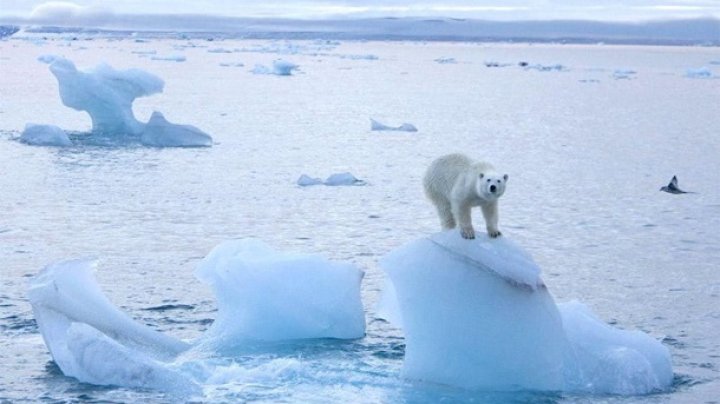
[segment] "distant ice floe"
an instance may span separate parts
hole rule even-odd
[[[166,56],[152,56],[150,60],[163,61],[186,62],[186,56],[182,55],[168,55]]]
[[[209,284],[217,297],[217,317],[210,328],[194,342],[188,343],[156,331],[132,319],[112,305],[100,289],[93,275],[97,263],[91,260],[71,260],[51,264],[31,279],[28,297],[42,337],[54,361],[65,375],[86,383],[163,390],[179,394],[202,394],[202,384],[210,383],[214,362],[203,360],[208,356],[247,344],[254,345],[302,339],[355,339],[365,336],[365,317],[360,295],[360,288],[363,272],[351,264],[333,262],[316,255],[283,252],[274,250],[259,240],[248,239],[228,241],[215,247],[199,264],[195,273],[198,279]],[[195,372],[198,367],[210,372]]]
[[[243,67],[245,66],[244,63],[239,62],[235,63],[223,62],[218,64],[220,65],[218,66],[225,67]]]
[[[632,79],[636,77],[637,72],[633,70],[627,69],[615,69],[613,73],[613,78],[617,80],[618,79]]]
[[[588,308],[577,302],[556,305],[540,276],[540,270],[529,254],[505,237],[491,239],[484,234],[471,241],[462,239],[457,230],[450,230],[413,241],[391,252],[380,260],[380,265],[389,276],[379,313],[403,328],[406,344],[403,374],[406,378],[475,389],[499,391],[508,390],[568,391],[596,394],[638,395],[669,390],[673,377],[669,351],[660,342],[641,332],[615,329],[596,318]]]
[[[564,65],[560,64],[547,65],[537,64],[528,64],[520,65],[527,70],[536,70],[542,72],[562,71],[566,71],[568,69]]]
[[[451,57],[447,58],[445,58],[441,57],[441,58],[434,59],[435,62],[441,64],[457,64],[457,60],[456,59]]]
[[[313,177],[303,174],[299,177],[296,184],[303,187],[316,185],[337,186],[363,186],[367,184],[366,181],[357,178],[349,172],[344,172],[342,173],[336,173],[332,174],[324,181],[319,178]]]
[[[381,123],[371,118],[371,131],[399,131],[412,132],[416,132],[419,130],[415,126],[409,123],[404,123],[399,126],[395,127],[389,126]]]
[[[208,147],[212,145],[212,137],[194,126],[188,125],[183,125],[171,123],[166,120],[162,113],[155,111],[148,122],[143,129],[140,139],[141,143],[148,146],[163,147]]]
[[[282,76],[288,76],[292,75],[293,71],[297,70],[299,66],[293,63],[287,61],[281,60],[274,60],[271,68],[264,65],[257,64],[251,71],[252,73],[257,74],[268,74]]]
[[[52,125],[47,125],[28,123],[25,128],[20,138],[20,141],[27,144],[41,146],[55,146],[60,147],[71,146],[72,143],[68,136],[60,127]]]
[[[507,67],[512,65],[509,63],[504,63],[493,61],[487,61],[483,63],[485,64],[484,65],[489,68],[503,67]]]
[[[685,76],[689,78],[700,79],[704,79],[713,77],[712,71],[709,68],[705,67],[701,67],[699,68],[695,68],[687,69],[686,72]]]
[[[165,147],[195,147],[210,146],[213,140],[209,135],[190,125],[180,125],[168,122],[161,113],[155,112],[147,124],[137,121],[132,110],[132,103],[136,98],[162,92],[164,85],[163,79],[140,69],[117,70],[106,64],[101,64],[94,68],[86,71],[79,71],[71,60],[52,55],[45,55],[38,58],[41,62],[48,63],[50,70],[58,80],[60,93],[63,104],[74,109],[88,112],[92,121],[92,132],[85,140],[94,145],[98,139],[105,139],[100,144],[140,143],[148,146]],[[38,145],[71,146],[66,132],[56,126],[28,124],[20,140],[29,144]]]
[[[231,50],[223,48],[212,48],[207,50],[208,53],[233,53],[233,50]]]

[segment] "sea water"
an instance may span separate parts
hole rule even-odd
[[[503,234],[528,251],[543,270],[543,280],[557,302],[580,300],[614,328],[644,330],[671,350],[675,380],[671,392],[640,397],[602,396],[609,402],[710,402],[720,397],[720,234],[720,71],[716,48],[460,43],[283,41],[154,39],[144,42],[99,37],[74,41],[58,36],[46,40],[14,38],[0,42],[0,333],[0,401],[74,400],[167,402],[187,399],[169,392],[88,385],[63,375],[53,362],[40,335],[27,299],[28,280],[51,262],[71,258],[98,257],[98,282],[113,304],[144,325],[189,342],[204,334],[218,314],[212,290],[192,275],[199,262],[215,246],[228,239],[256,237],[279,249],[311,253],[352,264],[365,271],[362,288],[368,335],[351,341],[323,340],[244,347],[200,360],[184,372],[204,375],[203,400],[327,402],[507,401],[592,402],[599,397],[561,393],[491,393],[405,380],[400,376],[405,349],[401,330],[377,317],[377,305],[385,277],[378,264],[380,257],[411,240],[440,230],[436,213],[422,193],[421,177],[432,159],[457,150],[492,163],[511,178],[499,207]],[[139,68],[160,76],[166,83],[164,92],[134,102],[135,116],[144,123],[158,109],[170,120],[203,128],[215,140],[213,147],[198,149],[147,148],[136,145],[91,145],[83,141],[92,127],[88,115],[62,106],[55,78],[37,58],[48,53],[66,56],[82,69],[104,62],[118,69]],[[30,146],[17,141],[26,123],[54,124],[69,132],[75,146],[61,148]],[[366,184],[352,187],[301,187],[295,182],[303,173],[322,178],[347,171]],[[278,58],[298,66],[291,76],[253,74],[252,65],[271,65]],[[410,122],[419,132],[371,132],[370,117],[392,126]],[[658,190],[677,174],[680,187],[695,194],[671,195]],[[709,68],[711,77],[687,76],[689,69]],[[183,55],[184,61],[154,59],[149,56]],[[475,211],[475,226],[482,229],[482,216]],[[219,45],[231,53],[208,52]],[[450,57],[457,63],[435,62]]]

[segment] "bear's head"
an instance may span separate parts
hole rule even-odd
[[[485,201],[491,202],[496,200],[504,194],[505,189],[508,178],[508,174],[501,175],[491,172],[487,173],[480,173],[476,181],[476,191],[478,196]]]

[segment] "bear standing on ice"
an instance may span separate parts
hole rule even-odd
[[[475,162],[461,154],[451,154],[436,159],[429,167],[424,178],[424,187],[426,195],[436,206],[443,229],[451,229],[459,225],[462,237],[468,239],[473,239],[475,235],[471,217],[471,208],[477,206],[481,207],[489,236],[493,238],[498,237],[501,233],[498,228],[498,198],[503,195],[508,178],[507,174],[501,176],[496,173],[492,165],[484,162]]]

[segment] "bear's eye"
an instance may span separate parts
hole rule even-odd
[[[491,179],[488,179],[487,181],[488,183],[491,182]]]

